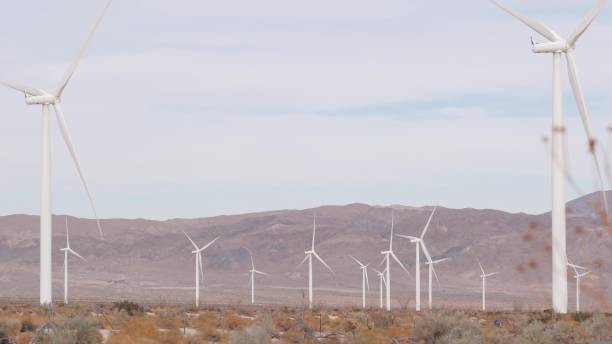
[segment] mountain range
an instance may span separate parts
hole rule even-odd
[[[367,301],[372,306],[378,305],[378,278],[372,269],[380,269],[381,251],[388,248],[392,213],[395,218],[395,234],[420,235],[433,207],[381,206],[351,204],[300,210],[281,210],[247,214],[159,221],[140,219],[102,219],[104,237],[99,237],[95,220],[62,215],[53,215],[53,286],[55,299],[62,300],[63,256],[59,249],[65,245],[65,223],[68,218],[71,247],[89,260],[69,259],[71,298],[96,301],[128,299],[144,302],[192,302],[194,295],[194,275],[195,259],[191,245],[181,231],[187,232],[200,246],[220,235],[219,240],[204,252],[204,279],[201,297],[203,303],[246,304],[251,291],[248,286],[250,261],[246,246],[252,251],[256,268],[271,275],[256,277],[257,301],[266,304],[303,305],[307,280],[307,265],[298,266],[310,244],[314,214],[317,219],[316,251],[334,270],[333,274],[319,264],[314,263],[315,304],[341,306],[360,306],[361,271],[349,255],[369,263],[371,288]],[[434,258],[452,258],[436,267],[439,283],[434,282],[434,305],[438,307],[479,307],[481,282],[476,256],[488,272],[501,272],[487,281],[487,306],[493,308],[537,309],[550,307],[551,257],[550,214],[509,213],[490,209],[451,209],[439,205],[424,240]],[[612,230],[597,208],[599,194],[590,194],[567,203],[568,258],[594,272],[582,280],[581,306],[585,309],[609,309],[607,301],[612,295],[609,286],[612,281]],[[0,300],[37,300],[38,293],[39,245],[39,217],[30,215],[0,215]],[[410,276],[395,264],[392,268],[392,299],[395,307],[414,305],[415,246],[405,239],[394,237],[394,250],[408,269]],[[427,269],[422,264],[422,304],[427,298]],[[568,270],[570,309],[574,301],[574,280]]]

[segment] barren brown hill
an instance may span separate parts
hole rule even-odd
[[[244,246],[252,249],[257,268],[273,275],[257,277],[258,300],[263,303],[301,304],[307,280],[306,267],[298,265],[310,243],[313,213],[317,215],[317,251],[334,269],[335,275],[315,263],[315,302],[339,305],[357,305],[360,301],[360,270],[348,257],[352,254],[376,269],[382,258],[380,251],[387,248],[392,208],[395,214],[395,234],[419,235],[432,208],[399,206],[386,207],[352,204],[344,206],[325,206],[314,209],[277,211],[206,218],[159,221],[140,219],[103,219],[104,238],[99,238],[94,220],[69,217],[72,247],[88,259],[88,263],[70,259],[71,297],[96,300],[126,298],[149,302],[187,302],[193,299],[194,260],[190,244],[180,231],[185,230],[200,244],[222,236],[205,254],[204,302],[237,303],[247,301],[249,258]],[[475,256],[479,257],[488,271],[500,271],[499,275],[488,280],[488,305],[495,307],[543,308],[549,304],[550,270],[550,215],[513,214],[495,210],[453,209],[439,207],[426,237],[426,243],[435,257],[449,257],[453,259],[436,267],[441,283],[434,288],[436,306],[476,307],[479,303],[480,281]],[[570,259],[593,270],[583,281],[583,308],[609,308],[606,303],[612,296],[607,286],[612,282],[611,258],[612,234],[594,207],[599,197],[593,194],[568,203],[568,250]],[[38,217],[27,215],[0,216],[0,298],[21,299],[38,297]],[[414,303],[414,245],[401,238],[394,238],[394,248],[413,276],[409,276],[397,266],[393,267],[392,293],[395,306]],[[54,295],[61,300],[63,256],[59,250],[65,243],[64,215],[53,217],[54,235]],[[371,270],[370,304],[377,304],[377,279]],[[426,300],[426,268],[422,266],[423,301]],[[573,305],[574,280],[570,277],[570,305]]]

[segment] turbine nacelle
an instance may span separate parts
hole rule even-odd
[[[43,91],[41,91],[42,95],[26,95],[25,101],[27,105],[51,105],[55,104],[59,102],[59,99],[55,96],[49,94]]]
[[[567,41],[563,40],[554,41],[550,42],[536,43],[532,41],[532,51],[535,53],[559,53],[566,52],[572,48]]]

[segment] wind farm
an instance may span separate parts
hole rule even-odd
[[[605,43],[612,14],[606,0],[566,3],[492,0],[475,3],[422,4],[394,3],[324,3],[318,0],[288,8],[266,1],[253,5],[204,4],[190,0],[179,5],[108,0],[72,4],[59,0],[53,4],[9,3],[0,14],[4,46],[0,62],[0,181],[0,343],[459,343],[594,342],[612,340],[612,257],[612,226],[609,215],[612,150],[611,50]],[[52,131],[52,111],[59,130]],[[54,89],[43,86],[61,80]]]

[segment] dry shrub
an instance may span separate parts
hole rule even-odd
[[[229,341],[230,344],[265,344],[270,342],[270,338],[266,330],[262,327],[255,325],[250,326],[244,330],[237,331],[233,331],[230,336]]]
[[[292,344],[304,343],[304,331],[296,326],[291,328],[282,335],[281,338],[283,341],[283,343],[294,343]]]
[[[85,344],[93,344],[100,343],[102,338],[98,331],[96,319],[90,317],[76,316],[76,317],[58,322],[52,331],[46,332],[38,332],[34,339],[35,343],[46,344],[72,343]]]
[[[230,330],[234,330],[236,329],[243,328],[249,325],[251,321],[248,319],[242,318],[237,314],[233,311],[226,311],[224,314],[224,327]]]
[[[203,323],[198,329],[200,333],[200,337],[205,340],[209,342],[220,342],[222,338],[222,335],[220,331],[215,327],[214,327],[207,323]]]
[[[21,324],[19,320],[10,318],[6,318],[4,319],[0,319],[0,339],[15,339],[20,332],[21,328]]]
[[[112,336],[107,344],[136,344],[148,342],[154,342],[161,336],[156,325],[155,319],[147,318],[131,318],[120,331]]]
[[[274,319],[274,323],[276,327],[279,331],[286,332],[290,330],[293,327],[294,323],[292,320],[282,314]]]
[[[592,339],[600,341],[603,340],[612,340],[612,322],[607,318],[605,314],[600,313],[596,313],[589,320],[584,323],[585,329]]]
[[[467,317],[461,312],[433,312],[416,319],[414,330],[414,335],[416,339],[425,341],[427,343],[451,343],[455,344],[466,343],[477,343],[482,342],[481,332],[478,324]]]
[[[520,335],[516,337],[515,343],[520,344],[546,344],[553,343],[553,332],[548,328],[541,321],[535,320],[537,321],[533,321],[524,327]]]

